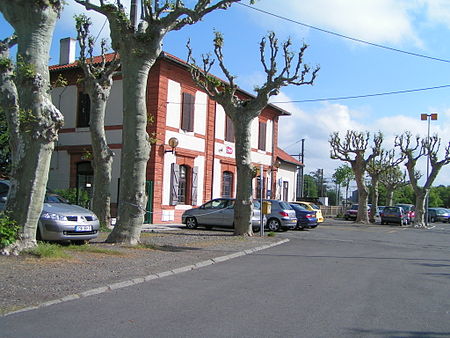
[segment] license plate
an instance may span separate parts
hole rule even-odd
[[[75,226],[75,231],[77,232],[92,231],[92,226],[88,225],[81,225],[79,226]]]

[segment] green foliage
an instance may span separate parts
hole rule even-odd
[[[31,249],[24,252],[40,258],[61,259],[70,259],[73,257],[67,252],[80,252],[87,253],[100,254],[114,256],[121,256],[125,254],[120,251],[111,249],[94,246],[86,244],[84,245],[63,245],[54,243],[38,242],[37,247]]]
[[[125,255],[123,252],[106,248],[86,244],[82,245],[70,245],[66,247],[64,247],[64,250],[79,252],[91,253],[98,254],[102,254],[114,256],[121,256]]]
[[[58,189],[54,191],[55,193],[59,195],[65,199],[71,204],[75,204],[84,207],[88,207],[90,203],[90,198],[88,192],[84,190],[80,189],[78,189],[78,193],[76,188],[71,188],[67,189]]]
[[[36,77],[36,72],[35,65],[28,63],[24,61],[22,56],[19,55],[17,58],[17,74],[23,78],[25,79],[32,80]]]
[[[431,190],[436,192],[439,196],[442,202],[441,206],[448,208],[450,207],[450,186],[445,187],[447,186],[440,185],[440,186],[432,188]]]
[[[411,185],[407,185],[396,190],[394,192],[393,200],[394,204],[397,203],[415,204],[415,195],[413,189]]]
[[[31,109],[26,110],[20,109],[19,112],[19,121],[21,129],[26,132],[30,132],[31,130],[31,125],[38,121],[37,117],[33,115],[33,113]]]
[[[275,232],[268,232],[267,235],[269,237],[275,237],[276,236]]]
[[[61,87],[66,87],[68,84],[68,80],[61,74],[59,74],[56,80],[52,83],[52,87],[54,88]]]
[[[63,248],[58,244],[54,244],[43,242],[39,242],[37,246],[29,250],[28,250],[24,252],[40,258],[54,258],[67,259],[71,257],[63,250]]]
[[[5,57],[1,57],[0,60],[0,70],[6,70],[11,68],[12,66],[12,62],[9,58]]]
[[[3,248],[15,242],[18,238],[20,227],[6,215],[2,212],[0,215],[0,248]]]
[[[444,204],[443,200],[441,198],[439,193],[436,189],[432,188],[429,193],[429,201],[428,203],[429,207],[442,207]]]
[[[10,171],[11,160],[11,156],[9,142],[9,135],[7,123],[6,119],[6,115],[3,109],[0,106],[0,176],[7,176]]]
[[[318,196],[318,189],[316,181],[311,175],[304,175],[304,196],[306,197],[317,198]]]

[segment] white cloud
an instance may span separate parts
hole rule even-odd
[[[272,102],[288,102],[275,104],[290,112],[292,116],[280,117],[279,122],[279,146],[290,154],[299,154],[301,147],[300,140],[305,138],[305,169],[307,173],[323,167],[326,177],[331,177],[334,171],[342,162],[330,159],[329,137],[332,132],[338,132],[342,136],[349,130],[369,131],[371,134],[380,131],[384,134],[384,148],[393,149],[395,136],[408,131],[414,135],[427,136],[427,123],[420,120],[419,116],[415,117],[400,115],[379,118],[375,116],[370,119],[365,118],[364,122],[359,122],[364,113],[350,109],[347,105],[323,103],[321,107],[306,111],[301,109],[293,103],[288,103],[291,99],[286,94],[282,93],[272,100]],[[447,135],[450,135],[450,127],[448,123],[432,125],[431,134],[436,133],[442,138],[442,145],[439,159],[443,159],[443,151],[449,140]],[[443,168],[434,184],[450,185],[450,164]],[[438,113],[443,122],[450,117],[450,108]],[[425,158],[418,163],[418,168],[422,173],[426,173],[426,163]]]
[[[385,43],[400,44],[406,41],[421,45],[421,42],[412,26],[412,11],[418,7],[419,3],[403,0],[366,0],[362,1],[346,0],[322,0],[308,1],[284,0],[282,3],[268,0],[262,0],[255,5],[268,11],[311,25],[330,30],[342,34],[376,43]]]
[[[437,24],[443,24],[450,28],[450,2],[447,0],[420,0],[419,3],[423,4],[426,8],[427,22]]]

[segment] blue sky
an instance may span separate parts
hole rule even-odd
[[[185,45],[189,37],[198,60],[200,54],[212,51],[213,30],[221,31],[225,37],[224,55],[230,71],[237,76],[237,82],[243,89],[250,91],[265,79],[259,59],[259,41],[269,31],[275,31],[281,42],[290,36],[296,49],[304,42],[309,45],[304,60],[312,66],[320,65],[321,70],[314,86],[286,87],[271,101],[290,112],[293,116],[281,118],[279,146],[290,154],[298,154],[300,150],[300,139],[305,139],[305,173],[323,168],[325,177],[330,178],[335,168],[343,163],[330,159],[328,139],[331,132],[339,131],[342,136],[346,130],[353,129],[372,132],[381,131],[385,136],[385,148],[392,149],[394,136],[406,131],[423,136],[427,134],[427,123],[420,120],[420,114],[426,112],[438,112],[439,120],[431,122],[431,133],[437,133],[442,139],[442,148],[450,141],[450,87],[398,95],[391,95],[344,100],[329,100],[299,103],[292,101],[353,96],[432,87],[450,84],[450,0],[321,0],[309,1],[287,0],[280,1],[260,0],[253,7],[292,20],[284,20],[241,5],[233,5],[228,11],[218,11],[209,15],[201,22],[177,32],[170,32],[164,43],[164,50],[183,59],[187,56]],[[52,47],[50,64],[57,64],[59,55],[59,39],[70,36],[75,37],[73,15],[84,10],[72,0],[67,0],[67,5],[56,28]],[[435,57],[449,61],[445,62],[417,57],[364,44],[296,24],[293,20],[340,34],[410,52]],[[435,184],[450,185],[450,164],[442,170]],[[97,35],[105,21],[103,17],[90,11],[94,21],[93,34]],[[0,15],[0,39],[6,37],[12,30]],[[99,36],[108,37],[109,33],[107,24]],[[425,159],[419,165],[419,169],[425,174]],[[217,76],[223,77],[216,69]]]

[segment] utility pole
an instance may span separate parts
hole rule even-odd
[[[298,167],[297,176],[296,199],[299,200],[304,197],[304,145],[305,139],[301,139],[301,151],[299,155],[293,155],[299,157],[299,161],[303,164],[302,165]]]

